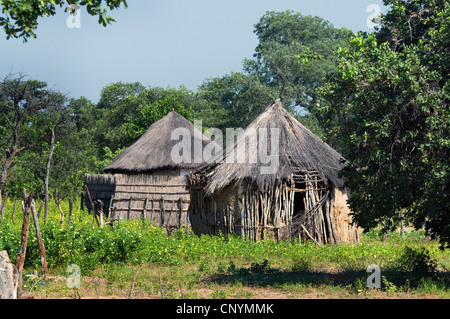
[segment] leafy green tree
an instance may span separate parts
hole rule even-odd
[[[349,202],[356,221],[367,231],[389,218],[394,225],[398,221],[400,209],[405,209],[405,216],[418,228],[424,227],[433,238],[438,238],[444,246],[450,242],[450,122],[448,73],[450,68],[449,40],[450,28],[450,3],[436,0],[386,0],[384,5],[389,5],[389,10],[382,18],[381,28],[372,35],[355,35],[350,41],[352,47],[339,50],[338,75],[321,89],[320,106],[331,128],[331,137],[338,142],[347,161],[342,173],[351,192]]]
[[[144,102],[139,103],[135,111],[126,123],[123,124],[125,135],[128,139],[129,143],[133,142],[146,132],[149,126],[160,119],[164,117],[173,110],[183,116],[188,120],[192,120],[191,115],[192,109],[196,102],[196,97],[192,92],[181,86],[178,88],[170,88],[164,89],[159,87],[155,87],[146,89]]]
[[[183,87],[176,88],[144,87],[140,82],[130,83],[126,83],[119,82],[105,86],[101,93],[101,97],[93,112],[93,117],[95,120],[95,127],[92,131],[94,132],[95,140],[100,150],[99,158],[102,158],[106,153],[103,151],[111,151],[115,153],[118,149],[122,149],[129,146],[147,130],[149,126],[169,113],[173,109],[190,120],[193,106],[197,101],[195,94]]]
[[[15,163],[15,159],[17,155],[23,152],[28,151],[42,144],[50,136],[49,123],[54,123],[54,114],[58,113],[65,108],[65,96],[60,93],[48,89],[45,82],[38,81],[27,79],[22,75],[13,77],[11,76],[6,77],[0,84],[0,113],[2,116],[0,119],[1,135],[0,140],[1,152],[1,161],[0,192],[7,180],[9,171]]]
[[[101,151],[104,147],[108,147],[114,151],[128,145],[132,142],[126,133],[123,125],[131,120],[135,115],[136,111],[140,105],[147,103],[147,98],[145,94],[146,90],[145,86],[138,82],[132,83],[126,83],[118,82],[107,85],[102,89],[100,99],[93,112],[92,117],[95,122],[95,127],[90,127],[93,133],[100,150]],[[100,152],[99,156],[105,155]]]
[[[319,17],[307,16],[291,11],[276,12],[268,11],[255,26],[254,33],[258,36],[259,43],[255,50],[254,59],[244,59],[244,69],[247,73],[257,75],[263,84],[277,92],[277,97],[281,98],[287,108],[297,112],[299,108],[304,108],[315,115],[322,124],[321,116],[316,110],[317,94],[315,90],[326,82],[328,75],[336,70],[335,59],[335,51],[340,47],[348,46],[348,37],[353,33],[345,28],[337,29],[331,23]],[[302,63],[297,62],[301,59]]]
[[[240,127],[244,128],[271,103],[276,99],[276,91],[262,84],[257,76],[248,74],[234,72],[223,76],[224,77],[207,79],[198,89],[199,98],[204,101],[195,107],[194,112],[195,117],[203,120],[204,127],[215,127],[222,130],[228,127]]]
[[[0,0],[0,5],[2,9],[2,14],[0,17],[0,26],[2,26],[6,34],[8,39],[12,37],[17,38],[23,38],[24,41],[31,37],[36,38],[35,30],[38,28],[38,18],[51,16],[55,15],[58,7],[70,7],[69,10],[73,11],[81,7],[85,7],[88,14],[92,16],[98,16],[98,23],[106,26],[115,20],[109,15],[108,10],[118,9],[122,3],[126,9],[128,3],[124,0],[66,0],[68,1],[60,0]]]

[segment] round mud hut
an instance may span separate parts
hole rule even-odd
[[[347,202],[348,191],[343,188],[343,181],[337,176],[343,165],[343,157],[310,131],[284,109],[280,100],[272,104],[245,129],[242,134],[237,135],[231,147],[226,146],[226,151],[211,162],[195,170],[187,176],[187,183],[190,195],[189,217],[193,231],[198,234],[234,234],[257,241],[266,238],[289,240],[299,239],[303,242],[311,240],[319,244],[329,243],[336,244],[343,242],[354,243],[359,241],[358,227],[353,224]]]
[[[204,163],[201,150],[207,145],[211,143],[193,124],[173,110],[163,118],[152,124],[144,134],[135,142],[119,154],[104,170],[105,174],[95,175],[87,174],[85,178],[86,191],[84,203],[91,209],[91,199],[94,204],[94,210],[98,210],[98,200],[102,201],[104,213],[116,220],[138,218],[144,218],[167,229],[169,228],[190,227],[190,222],[188,218],[189,194],[186,188],[185,176],[192,170],[197,168]],[[174,149],[181,152],[173,153]],[[184,152],[182,157],[178,156]]]

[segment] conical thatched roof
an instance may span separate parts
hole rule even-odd
[[[291,179],[293,173],[298,174],[304,172],[315,172],[327,184],[331,183],[336,186],[342,186],[342,180],[338,177],[338,173],[342,167],[341,161],[343,157],[304,126],[283,108],[281,101],[277,100],[274,104],[270,106],[245,129],[247,135],[257,134],[259,139],[261,130],[266,131],[268,136],[266,154],[275,154],[271,150],[271,136],[276,137],[273,133],[275,128],[279,132],[278,145],[278,163],[274,172],[262,174],[261,167],[268,166],[267,161],[262,162],[260,157],[254,162],[237,163],[229,158],[234,155],[229,150],[222,158],[218,157],[210,164],[204,166],[195,171],[190,175],[194,179],[198,176],[202,176],[208,180],[206,194],[211,195],[234,181],[249,179],[261,187],[270,185],[276,181]],[[234,150],[234,154],[249,154],[248,150],[252,147],[249,143],[242,143],[245,136],[237,139]],[[258,149],[261,145],[262,140],[258,139]],[[255,152],[255,148],[250,153]]]
[[[211,142],[208,138],[203,135],[194,125],[176,112],[172,111],[162,119],[152,124],[146,132],[133,144],[124,150],[113,160],[111,164],[104,168],[105,173],[122,173],[127,174],[148,173],[156,170],[169,169],[194,169],[203,164],[201,152],[194,152],[196,145],[201,145],[202,149]],[[172,140],[172,132],[177,129],[183,129],[188,131],[190,136],[191,150],[191,160],[188,164],[184,162],[178,163],[173,160],[171,154],[173,148],[176,144],[180,143],[180,139]]]

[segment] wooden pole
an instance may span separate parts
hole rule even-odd
[[[131,195],[129,199],[128,208],[127,219],[130,220],[131,218],[131,211],[132,201],[132,197]]]
[[[31,211],[33,216],[34,224],[36,231],[36,235],[40,257],[41,267],[41,271],[43,275],[47,275],[48,273],[48,267],[46,259],[46,252],[45,248],[41,234],[39,223],[39,221],[36,210],[35,203],[34,199],[31,199]]]
[[[151,209],[150,218],[149,216],[150,223],[153,223],[153,217],[155,210],[153,197],[151,200]]]
[[[179,229],[181,229],[182,223],[183,207],[183,199],[181,196],[179,199]]]
[[[23,189],[23,207],[22,205],[23,213],[23,222],[21,234],[21,242],[19,252],[16,258],[16,267],[18,271],[19,276],[18,287],[18,293],[20,298],[23,281],[22,274],[25,261],[28,236],[30,220],[30,215],[31,197],[28,197],[26,189]]]

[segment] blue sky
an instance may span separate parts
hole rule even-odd
[[[257,44],[257,39],[253,32],[253,26],[268,11],[292,10],[307,15],[319,16],[331,22],[336,27],[345,27],[355,31],[371,31],[366,22],[371,13],[366,11],[369,5],[375,4],[385,11],[381,0],[232,0],[225,1],[207,0],[128,0],[128,8],[110,13],[118,21],[105,28],[97,23],[97,19],[82,11],[80,17],[80,28],[68,28],[66,21],[69,15],[61,9],[55,17],[41,18],[37,31],[37,38],[24,43],[17,39],[6,40],[4,33],[0,29],[0,79],[10,73],[24,73],[35,79],[46,81],[50,87],[76,98],[84,96],[97,103],[102,88],[109,83],[138,81],[147,86],[176,87],[183,85],[193,91],[208,77],[222,76],[233,71],[242,71],[242,59],[251,57]]]

